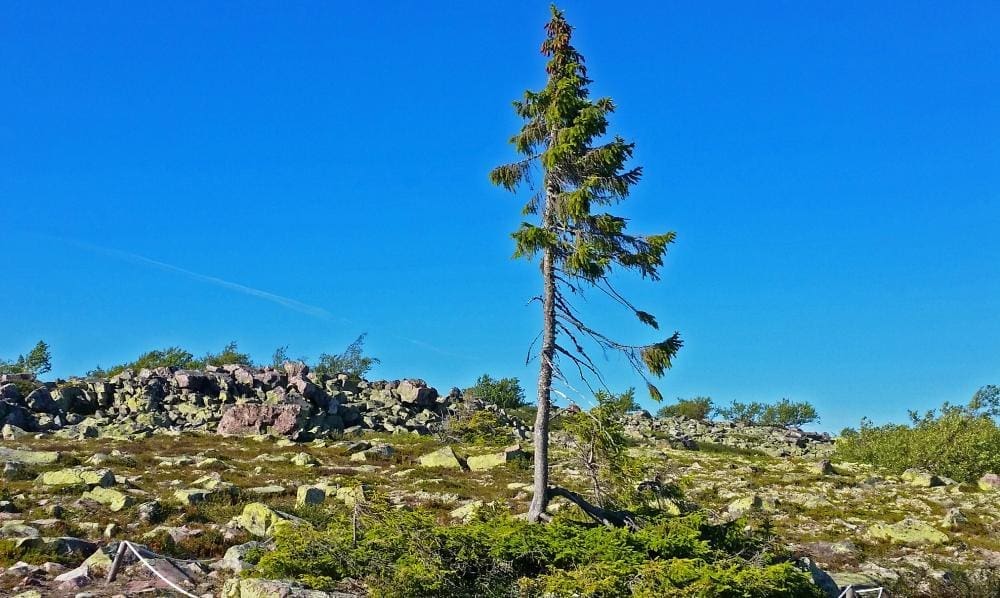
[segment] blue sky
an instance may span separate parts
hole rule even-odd
[[[536,265],[509,259],[521,202],[488,184],[486,172],[513,155],[506,141],[518,126],[509,102],[545,79],[539,47],[546,3],[103,2],[80,4],[8,1],[0,5],[0,216],[3,251],[0,356],[14,357],[42,337],[52,345],[55,375],[66,375],[127,360],[150,348],[179,344],[199,354],[233,340],[261,360],[282,344],[295,356],[337,351],[365,330],[382,377],[419,376],[442,388],[468,385],[481,372],[520,376],[530,390],[536,369],[523,363],[540,317],[527,302],[539,287]],[[661,388],[667,397],[709,395],[719,402],[790,398],[815,402],[829,430],[870,415],[875,421],[902,420],[907,410],[967,398],[980,385],[1000,382],[1000,223],[1000,5],[990,3],[785,2],[757,3],[563,3],[599,94],[613,96],[619,107],[611,128],[637,143],[636,160],[647,174],[623,210],[637,231],[679,233],[660,283],[625,282],[631,296],[687,341]],[[633,341],[654,340],[629,318],[596,302],[585,307],[598,324]],[[604,366],[616,389],[640,383],[616,358]]]

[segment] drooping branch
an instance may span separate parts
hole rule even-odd
[[[588,516],[596,522],[610,528],[627,528],[631,530],[638,530],[638,524],[633,513],[629,511],[606,509],[592,504],[576,492],[557,486],[550,486],[547,493],[549,498],[562,497],[573,503],[578,507]]]

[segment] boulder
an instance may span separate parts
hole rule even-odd
[[[359,598],[355,595],[339,592],[327,592],[305,589],[291,581],[267,580],[252,578],[233,578],[226,581],[222,589],[221,598]]]
[[[978,481],[978,486],[981,490],[988,491],[1000,491],[1000,475],[993,473],[986,473]]]
[[[178,388],[189,390],[193,392],[208,392],[211,388],[211,380],[208,375],[203,372],[191,370],[179,370],[173,373],[174,381]]]
[[[58,487],[84,486],[93,487],[97,486],[108,487],[115,485],[115,475],[108,469],[96,469],[84,467],[76,467],[65,469],[45,472],[36,477],[36,483],[41,486]]]
[[[81,498],[92,500],[108,507],[111,511],[116,512],[135,504],[135,499],[131,496],[117,490],[98,486],[93,489],[83,493]]]
[[[431,404],[437,399],[438,395],[437,390],[433,388],[428,388],[423,381],[417,380],[405,380],[400,383],[395,390],[399,396],[401,401],[405,403],[420,405],[427,405]]]
[[[308,419],[311,411],[307,403],[301,402],[294,402],[281,404],[260,404],[250,403],[234,405],[230,407],[224,412],[217,429],[217,433],[222,435],[253,436],[267,433],[286,436],[292,435],[300,431]]]
[[[359,485],[338,488],[336,492],[336,498],[349,507],[354,507],[356,504],[364,502],[366,498],[363,487]]]
[[[269,549],[267,543],[256,541],[251,541],[246,543],[232,546],[227,549],[222,559],[211,564],[211,568],[218,570],[227,570],[235,573],[239,573],[253,566],[245,560],[248,553],[252,551],[265,551]]]
[[[233,519],[233,523],[253,535],[260,537],[270,537],[279,529],[284,526],[299,524],[305,524],[303,520],[286,513],[272,509],[263,503],[249,503],[244,508],[241,514]]]
[[[324,503],[327,495],[327,487],[324,485],[304,485],[297,488],[296,497],[296,506],[313,505],[320,505]]]
[[[433,467],[455,469],[462,469],[462,465],[454,451],[449,445],[436,451],[424,455],[419,458],[420,465],[424,467]]]
[[[41,413],[56,414],[60,412],[59,405],[53,399],[49,390],[45,386],[34,390],[27,395],[26,402],[30,410],[37,413]]]
[[[887,540],[893,543],[912,545],[933,544],[933,545],[946,543],[949,539],[946,534],[927,524],[914,519],[908,518],[893,524],[878,523],[868,528],[866,535],[869,539],[880,540]]]
[[[50,451],[36,451],[15,449],[4,447],[0,447],[0,461],[20,463],[26,465],[47,465],[55,463],[60,459],[60,452]]]
[[[909,485],[917,487],[923,487],[927,488],[945,485],[944,482],[937,476],[925,470],[913,468],[904,471],[900,476],[903,481]]]
[[[518,460],[527,458],[527,454],[519,446],[507,447],[502,452],[471,456],[467,458],[467,463],[470,470],[476,471],[492,469]]]
[[[448,515],[452,518],[463,522],[464,523],[469,522],[483,505],[483,500],[473,500],[451,511]]]
[[[739,517],[751,511],[763,509],[763,503],[760,497],[756,495],[749,496],[737,499],[729,503],[727,510],[728,514],[735,517]]]

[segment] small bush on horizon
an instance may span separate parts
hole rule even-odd
[[[707,420],[715,410],[711,397],[696,397],[691,399],[686,399],[678,398],[675,404],[663,406],[657,411],[656,416],[660,418],[675,417],[684,417],[689,419],[702,420]]]
[[[223,347],[221,351],[217,353],[208,352],[201,359],[197,358],[190,352],[178,346],[174,346],[161,349],[155,349],[142,354],[133,361],[116,365],[106,370],[99,366],[87,372],[87,376],[110,377],[119,374],[126,370],[153,369],[159,367],[175,367],[181,369],[204,369],[207,365],[218,366],[229,364],[238,364],[250,366],[252,362],[248,354],[239,352],[236,341],[232,341]]]
[[[939,410],[930,410],[922,415],[911,411],[909,425],[897,424],[873,425],[868,419],[863,419],[859,430],[851,434],[842,434],[842,440],[837,444],[835,457],[843,460],[867,463],[898,473],[910,468],[920,468],[964,482],[974,482],[986,472],[1000,472],[1000,430],[995,419],[1000,415],[1000,388],[991,385],[980,388],[968,404],[963,406],[944,403]]]
[[[784,427],[799,427],[806,424],[819,421],[819,416],[814,406],[807,402],[793,402],[785,398],[773,404],[765,404],[757,402],[745,403],[734,401],[727,407],[717,409],[716,413],[721,417],[731,421],[744,423],[750,425],[760,425]]]
[[[787,427],[791,426],[798,427],[810,423],[818,421],[819,417],[814,407],[809,402],[793,402],[784,397],[777,403],[766,406],[759,422],[764,425]]]
[[[477,380],[475,385],[467,389],[464,394],[496,405],[504,409],[516,409],[527,405],[524,391],[520,385],[519,380],[515,377],[496,379],[487,374],[483,374]]]
[[[310,369],[316,374],[333,376],[340,373],[344,373],[361,380],[372,368],[380,363],[380,359],[364,354],[364,344],[367,333],[361,333],[341,354],[333,355],[324,353],[320,355],[319,361]]]
[[[25,373],[30,373],[36,375],[44,374],[51,370],[51,355],[48,344],[43,340],[39,340],[33,348],[26,354],[22,354],[14,361],[8,361],[0,359],[0,374]]]

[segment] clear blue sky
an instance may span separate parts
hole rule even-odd
[[[547,3],[103,2],[80,4],[9,0],[0,5],[0,236],[3,250],[0,356],[14,357],[42,337],[52,345],[56,376],[131,359],[146,349],[178,344],[200,354],[232,340],[261,360],[282,344],[295,356],[337,351],[365,330],[382,377],[421,376],[441,388],[469,385],[480,372],[520,376],[531,389],[535,370],[522,362],[540,317],[526,302],[539,287],[536,266],[511,260],[510,232],[518,224],[520,201],[488,185],[487,170],[513,156],[506,141],[518,126],[509,101],[544,82],[539,48]],[[612,95],[619,106],[612,129],[634,140],[646,177],[624,209],[636,230],[679,233],[660,284],[626,284],[636,300],[687,341],[662,389],[667,397],[709,394],[718,402],[788,398],[814,401],[831,430],[870,415],[877,421],[903,420],[907,408],[930,408],[945,399],[964,400],[980,385],[1000,381],[1000,5],[993,2],[566,3],[598,95]],[[613,315],[597,303],[589,306],[596,322],[633,340],[653,340],[625,314]],[[619,360],[605,366],[614,387],[638,385]]]

